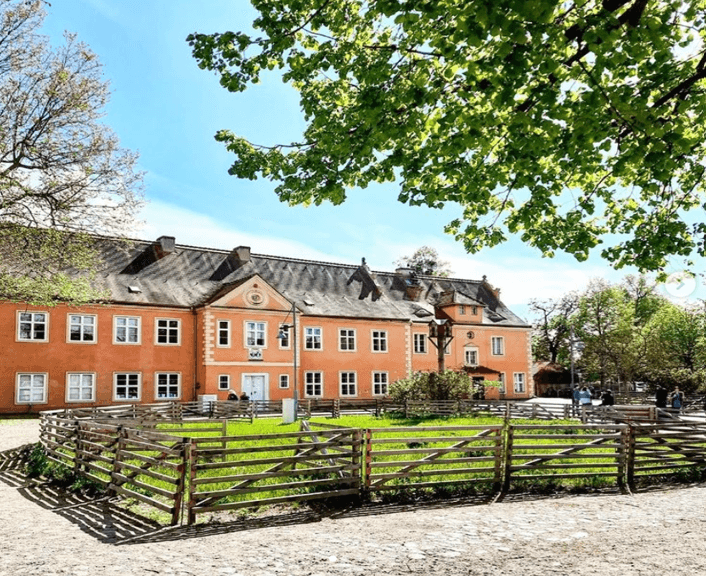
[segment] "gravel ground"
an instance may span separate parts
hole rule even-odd
[[[416,509],[396,508],[352,511],[323,516],[302,512],[244,521],[221,522],[195,527],[164,528],[116,507],[106,500],[96,502],[58,493],[45,486],[33,486],[15,472],[0,472],[0,498],[3,504],[0,540],[4,552],[0,557],[0,576],[31,575],[175,575],[255,576],[380,574],[524,576],[543,575],[696,575],[706,573],[706,517],[704,511],[706,488],[705,484],[627,495],[574,496],[473,505],[449,505],[442,503]],[[37,422],[0,425],[0,451],[37,440]]]

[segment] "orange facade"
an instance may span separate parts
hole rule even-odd
[[[292,398],[370,398],[386,396],[389,384],[417,370],[437,370],[438,354],[429,337],[429,324],[438,318],[452,322],[451,335],[444,357],[445,368],[464,369],[478,379],[505,380],[501,397],[522,398],[530,397],[530,328],[510,315],[487,284],[448,280],[438,288],[436,278],[428,282],[431,305],[400,285],[400,274],[373,274],[366,268],[251,256],[241,250],[240,263],[257,265],[237,278],[237,268],[214,281],[225,253],[212,251],[192,255],[193,248],[174,249],[171,265],[159,272],[157,258],[141,268],[132,263],[146,261],[142,245],[108,276],[116,299],[108,304],[72,308],[62,305],[51,308],[37,308],[9,302],[0,303],[2,366],[0,370],[0,413],[16,413],[64,407],[206,399],[225,399],[231,390],[259,401]],[[195,263],[208,258],[213,262],[202,272],[212,284],[194,277]],[[170,274],[158,296],[155,287],[161,275]],[[192,296],[195,285],[204,286],[202,295]]]

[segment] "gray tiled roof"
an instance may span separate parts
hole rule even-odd
[[[157,258],[152,241],[133,241],[128,244],[108,238],[97,238],[97,244],[104,260],[101,279],[114,302],[184,307],[193,307],[205,304],[220,293],[257,274],[288,299],[295,302],[302,313],[314,315],[378,319],[399,319],[426,322],[434,315],[434,305],[442,292],[455,291],[455,300],[461,303],[479,303],[483,305],[483,323],[496,325],[527,326],[525,322],[509,310],[493,293],[490,286],[483,281],[419,276],[413,282],[422,289],[417,302],[407,299],[405,280],[394,273],[370,271],[365,265],[357,266],[254,254],[245,262],[232,259],[230,251],[175,245],[173,252]]]

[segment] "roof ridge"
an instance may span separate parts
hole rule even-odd
[[[316,260],[251,252],[251,257],[255,257],[276,260],[300,263],[342,267],[349,268],[354,270],[360,267],[360,264],[352,264],[320,260]],[[230,254],[232,250],[192,245],[179,243],[175,243],[175,248],[194,250],[211,253]],[[466,282],[482,284],[482,280],[453,277],[445,277],[418,273],[416,277],[431,280],[444,280],[452,282]],[[110,240],[135,242],[147,244],[153,244],[156,240],[152,240],[95,234],[90,235],[96,238]],[[390,276],[395,276],[397,272],[385,270],[371,270],[372,273]]]

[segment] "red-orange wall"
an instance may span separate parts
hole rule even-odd
[[[142,376],[142,403],[155,403],[155,372],[177,372],[181,374],[181,401],[190,401],[208,393],[224,400],[229,392],[218,388],[218,375],[229,374],[232,388],[240,394],[243,374],[266,374],[269,379],[268,397],[272,400],[291,397],[294,391],[293,348],[281,349],[277,334],[282,323],[293,323],[287,304],[272,294],[266,308],[231,308],[231,305],[246,306],[239,301],[195,310],[131,305],[113,305],[72,308],[61,305],[54,308],[32,308],[20,304],[0,303],[0,404],[0,412],[28,412],[29,405],[15,403],[17,372],[48,373],[48,403],[31,407],[35,411],[71,406],[95,406],[113,404],[113,373],[118,372],[140,372]],[[297,374],[299,397],[305,398],[305,373],[319,371],[323,374],[323,398],[340,398],[340,372],[356,372],[356,398],[370,398],[373,394],[373,371],[387,372],[389,384],[415,370],[437,370],[436,348],[428,341],[426,354],[413,354],[413,333],[428,334],[427,322],[412,323],[401,321],[315,317],[297,314],[298,369]],[[445,357],[446,368],[457,369],[463,367],[465,344],[478,346],[480,365],[506,373],[506,397],[513,397],[513,372],[525,373],[525,393],[517,396],[526,397],[532,394],[530,368],[529,329],[480,326],[470,319],[467,325],[456,323],[453,329],[454,338],[449,347],[451,353]],[[17,342],[17,313],[21,310],[45,311],[50,317],[48,342]],[[68,372],[92,372],[96,374],[96,401],[86,404],[66,403],[66,378]],[[96,314],[98,339],[95,344],[67,342],[68,313]],[[113,316],[137,316],[141,318],[141,345],[113,344]],[[266,345],[260,362],[249,360],[243,332],[245,321],[264,321],[267,325]],[[173,318],[181,321],[181,340],[178,346],[156,345],[155,340],[155,318]],[[306,326],[322,328],[322,350],[306,350],[304,338]],[[339,328],[355,329],[357,346],[354,352],[339,350]],[[222,319],[231,321],[230,347],[217,346],[217,322]],[[372,330],[387,331],[387,352],[372,351]],[[505,355],[491,356],[491,336],[504,337]],[[280,374],[289,374],[289,389],[279,389]],[[473,339],[467,336],[472,329]]]
[[[54,308],[41,308],[5,303],[0,306],[0,347],[2,358],[2,367],[0,371],[0,410],[7,412],[28,412],[31,408],[27,404],[15,405],[16,375],[23,372],[48,374],[48,392],[47,403],[33,406],[32,411],[44,410],[63,407],[95,406],[113,404],[113,372],[140,372],[142,376],[142,402],[155,402],[155,372],[177,372],[181,374],[181,400],[191,400],[193,396],[194,364],[193,318],[190,312],[182,309],[162,309],[132,306],[116,307],[90,306],[75,309],[61,305]],[[49,313],[48,342],[31,342],[17,341],[17,313],[24,310]],[[68,372],[91,372],[96,374],[96,401],[89,404],[66,402],[66,380]],[[97,321],[97,343],[83,343],[67,342],[68,315],[77,313],[96,315]],[[135,316],[141,318],[141,344],[113,344],[113,316]],[[155,345],[155,318],[179,319],[181,323],[181,345]]]

